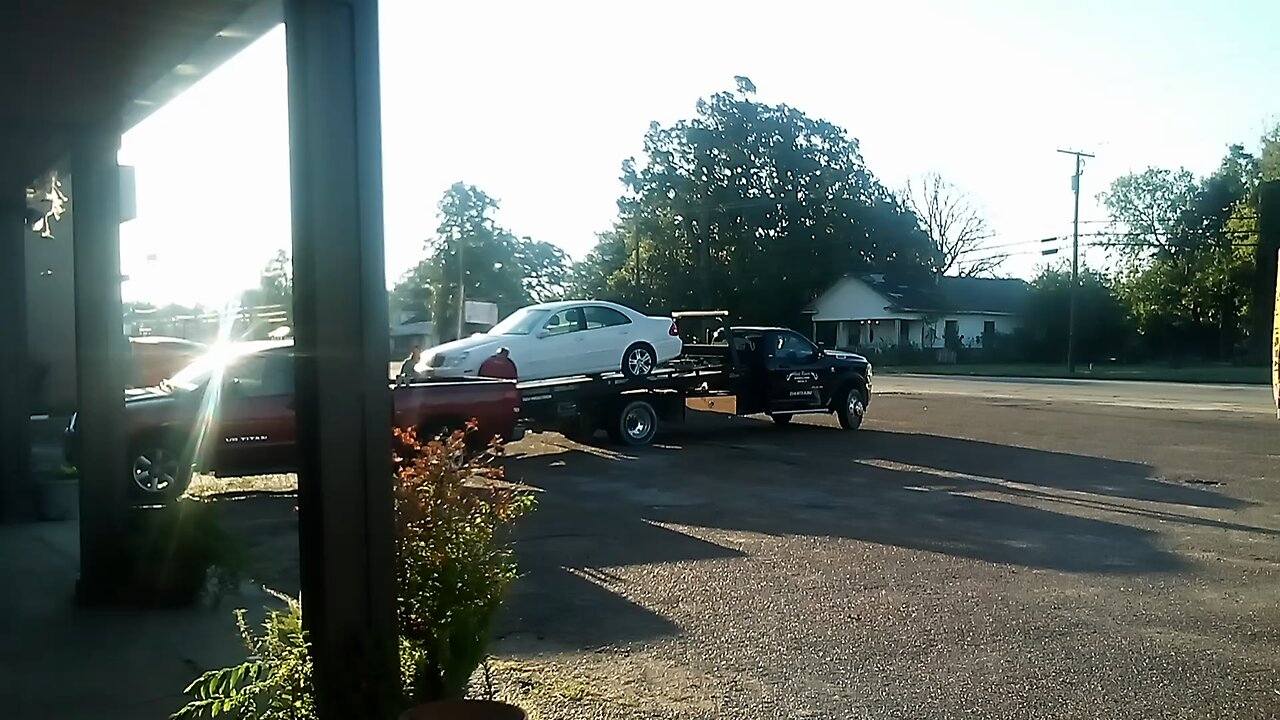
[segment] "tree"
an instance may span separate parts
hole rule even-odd
[[[494,220],[493,213],[500,207],[496,200],[474,186],[456,182],[443,195],[439,203],[439,223],[435,237],[427,243],[428,257],[424,284],[431,287],[431,312],[437,336],[443,339],[457,338],[460,293],[463,299],[497,303],[500,316],[532,302],[555,298],[562,292],[567,274],[567,256],[556,246],[526,238],[518,238]]]
[[[260,272],[258,287],[247,290],[242,294],[241,301],[242,306],[248,308],[271,306],[281,306],[288,311],[292,311],[292,262],[288,251],[281,249],[269,260]]]
[[[424,259],[402,275],[388,294],[389,306],[389,314],[394,324],[402,312],[421,317],[430,317],[433,293],[429,282],[430,262]]]
[[[1085,362],[1095,362],[1125,356],[1130,348],[1133,328],[1126,308],[1111,280],[1101,273],[1082,269],[1077,297],[1076,345],[1078,357]],[[1023,317],[1023,324],[1015,334],[1025,359],[1042,362],[1059,362],[1066,356],[1071,284],[1071,271],[1063,267],[1044,268],[1031,284]]]
[[[990,275],[1003,261],[1003,257],[974,257],[973,253],[982,249],[982,242],[990,236],[987,223],[965,193],[936,174],[927,174],[915,182],[908,181],[902,193],[907,206],[918,217],[921,228],[936,248],[938,256],[937,272],[941,274],[954,274],[964,276]]]
[[[735,89],[698,101],[694,116],[666,127],[653,122],[645,136],[642,157],[625,160],[622,170],[623,193],[615,226],[599,236],[598,246],[573,272],[574,291],[618,299],[654,311],[699,307],[726,307],[757,322],[802,323],[801,309],[816,295],[844,274],[878,272],[927,279],[938,254],[917,226],[915,217],[866,168],[856,142],[844,129],[785,105],[770,105],[754,100],[754,86],[748,78],[737,77]]]
[[[1256,194],[1261,168],[1260,160],[1238,145],[1231,146],[1216,172],[1200,180],[1187,170],[1152,169],[1118,178],[1101,198],[1113,217],[1104,246],[1114,250],[1119,261],[1119,288],[1150,349],[1166,355],[1196,355],[1229,358],[1243,348],[1249,331],[1256,262]]]

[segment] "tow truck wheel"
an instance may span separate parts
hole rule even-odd
[[[772,414],[769,416],[773,421],[774,423],[780,426],[788,425],[792,420],[793,416],[789,414]]]
[[[175,500],[183,494],[189,486],[193,471],[191,462],[183,462],[182,454],[158,441],[137,444],[129,453],[131,489],[136,498],[147,503],[168,503]]]
[[[641,446],[648,445],[656,434],[658,417],[656,410],[647,400],[633,400],[622,405],[619,411],[612,419],[607,428],[610,439],[618,443],[630,446]]]
[[[846,430],[855,430],[859,428],[864,418],[866,405],[863,391],[855,386],[848,389],[837,406],[836,412],[840,426]]]

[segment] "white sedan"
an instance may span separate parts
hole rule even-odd
[[[650,317],[618,304],[601,301],[562,301],[529,306],[516,311],[485,333],[457,340],[426,350],[415,370],[424,377],[476,377],[482,362],[505,346],[517,368],[520,381],[567,376],[621,372],[629,377],[646,377],[658,366],[680,356],[683,345],[673,318]]]

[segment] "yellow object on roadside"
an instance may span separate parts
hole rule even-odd
[[[1277,418],[1280,419],[1280,251],[1278,251],[1277,277],[1275,301],[1275,310],[1273,320],[1272,370],[1272,378],[1273,392],[1277,409]]]

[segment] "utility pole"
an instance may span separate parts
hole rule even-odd
[[[458,241],[459,286],[458,293],[459,297],[458,302],[457,333],[456,339],[460,339],[464,337],[465,296],[465,257],[464,253],[465,243],[465,238],[460,232]]]
[[[1079,224],[1080,180],[1083,166],[1082,157],[1094,158],[1094,155],[1080,151],[1066,150],[1059,149],[1058,152],[1075,156],[1075,172],[1072,179],[1072,187],[1074,196],[1073,234],[1071,275],[1072,281],[1069,296],[1069,312],[1067,358],[1067,373],[1075,373],[1075,359],[1076,309],[1079,284]]]

